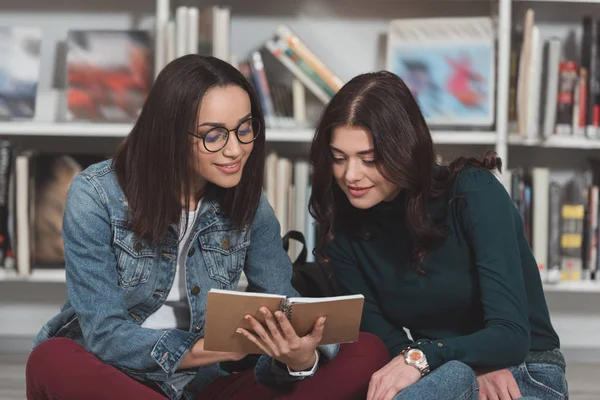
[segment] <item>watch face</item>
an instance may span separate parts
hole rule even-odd
[[[407,354],[407,358],[411,361],[417,363],[423,359],[423,353],[421,350],[415,349],[411,349]]]

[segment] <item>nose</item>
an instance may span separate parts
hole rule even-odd
[[[346,182],[350,183],[359,181],[362,177],[363,173],[362,169],[361,162],[357,160],[350,159],[348,163],[346,168],[345,175]]]
[[[231,132],[225,147],[224,146],[223,152],[224,156],[234,159],[239,157],[242,152],[241,145],[237,137],[234,132]]]

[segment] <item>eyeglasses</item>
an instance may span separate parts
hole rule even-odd
[[[235,132],[238,141],[243,144],[250,144],[256,139],[259,134],[261,129],[261,125],[259,120],[255,118],[250,118],[243,121],[235,128],[230,130],[224,127],[216,127],[201,135],[195,133],[189,132],[189,134],[197,138],[202,139],[205,149],[210,152],[218,152],[226,146],[229,138],[230,132]]]

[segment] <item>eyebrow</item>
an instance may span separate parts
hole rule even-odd
[[[370,149],[366,150],[360,151],[356,154],[359,155],[367,155],[373,153],[374,153],[374,149]],[[333,151],[343,154],[345,154],[344,152],[337,148],[333,146],[330,146],[330,149]]]
[[[206,122],[196,126],[199,127],[205,126],[216,127],[225,127],[225,124],[216,122]],[[249,113],[247,114],[238,120],[238,124],[251,117],[251,113]]]

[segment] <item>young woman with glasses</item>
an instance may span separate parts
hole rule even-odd
[[[264,351],[253,369],[229,375],[222,374],[221,363],[240,361],[247,355],[203,350],[207,294],[211,288],[235,289],[243,270],[253,291],[298,296],[291,283],[292,264],[282,246],[280,226],[262,192],[265,139],[264,118],[254,89],[234,67],[215,58],[188,55],[171,62],[159,75],[132,130],[113,159],[91,166],[74,179],[69,191],[63,226],[68,298],[61,311],[44,326],[38,334],[27,365],[27,399],[169,399],[350,398],[366,393],[370,375],[387,362],[388,355],[381,341],[373,335],[361,335],[358,342],[346,345],[318,346],[326,323],[321,317],[310,334],[299,338],[283,314],[266,312],[266,328],[250,317],[254,332],[240,331]]]
[[[314,168],[310,207],[319,227],[318,251],[330,263],[342,286],[349,293],[361,293],[366,297],[361,328],[376,335],[384,341],[393,359],[372,377],[367,400],[436,399],[516,399],[525,396],[541,399],[563,399],[568,397],[565,375],[565,360],[559,349],[559,339],[551,323],[537,265],[524,233],[523,221],[505,189],[492,171],[502,166],[495,153],[488,153],[483,161],[459,158],[448,165],[436,163],[431,135],[419,107],[404,82],[396,75],[386,71],[360,75],[350,81],[336,94],[323,113],[312,145],[310,158]]]

